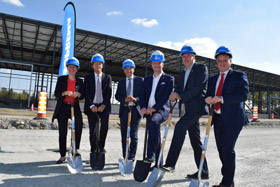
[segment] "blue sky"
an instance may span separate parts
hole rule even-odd
[[[77,17],[77,28],[142,42],[180,50],[185,43],[193,46],[198,55],[213,58],[215,51],[219,46],[224,45],[230,48],[233,54],[233,63],[277,74],[280,74],[279,48],[280,40],[280,0],[232,0],[172,0],[97,0],[74,0]],[[68,0],[0,0],[0,8],[1,12],[29,18],[58,24],[62,24],[64,14],[63,9]]]

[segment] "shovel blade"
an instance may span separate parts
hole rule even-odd
[[[154,168],[148,180],[148,187],[154,187],[158,185],[162,179],[165,173],[164,170],[163,170],[159,168]]]
[[[67,157],[67,164],[69,172],[73,174],[80,173],[82,171],[83,167],[82,161],[80,156],[76,157],[74,156],[72,157]]]
[[[142,161],[144,160],[137,160],[134,170],[133,174],[135,181],[139,182],[143,182],[147,177],[149,173],[150,169],[151,163],[146,163]]]
[[[199,181],[197,180],[192,180],[189,186],[190,187],[209,187],[209,183],[204,181],[197,182]]]
[[[105,154],[103,153],[90,153],[90,164],[92,169],[95,170],[102,170],[104,168],[105,162]]]
[[[133,161],[131,160],[127,160],[126,163],[124,159],[119,159],[119,168],[122,175],[127,174],[131,174],[133,169]]]

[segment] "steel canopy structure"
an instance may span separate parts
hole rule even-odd
[[[50,85],[52,84],[53,76],[57,76],[61,57],[61,25],[31,19],[2,13],[0,13],[0,68],[28,71],[41,72],[42,79],[45,73],[51,74],[51,78]],[[122,62],[126,59],[132,59],[136,65],[136,69],[135,74],[143,77],[152,72],[149,61],[151,53],[155,50],[161,50],[165,55],[166,62],[164,68],[165,72],[174,76],[177,81],[179,77],[179,73],[183,68],[181,60],[179,56],[179,51],[160,47],[153,45],[93,32],[80,29],[76,29],[75,56],[79,59],[81,67],[76,75],[82,77],[87,73],[92,71],[90,60],[93,54],[98,53],[102,54],[106,61],[104,69],[106,73],[111,74],[113,81],[117,82],[124,77],[122,69]],[[248,77],[250,85],[250,91],[253,95],[257,91],[267,91],[268,93],[272,91],[280,92],[280,75],[278,75],[234,64],[239,62],[233,61],[232,68],[246,73]],[[207,65],[209,72],[209,76],[217,73],[216,60],[200,56],[196,56],[197,62]],[[51,85],[48,92],[53,92]]]

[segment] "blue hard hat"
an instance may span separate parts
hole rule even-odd
[[[187,45],[184,45],[181,50],[180,55],[182,55],[186,53],[193,53],[195,56],[196,54],[192,47]]]
[[[226,54],[230,56],[230,58],[232,58],[232,54],[230,50],[226,47],[224,46],[220,46],[216,51],[215,56],[215,60],[219,54]]]
[[[80,66],[79,60],[77,58],[73,57],[67,60],[69,61],[66,62],[66,66],[70,65],[74,65],[77,66],[78,69]]]
[[[130,67],[136,68],[135,67],[135,62],[134,64],[133,60],[129,59],[126,59],[123,63],[123,68]]]
[[[164,55],[161,51],[157,50],[153,52],[150,59],[152,62],[164,62],[165,60]]]
[[[98,62],[102,62],[104,65],[105,62],[103,56],[101,54],[97,53],[98,54],[93,55],[91,61],[91,63]]]

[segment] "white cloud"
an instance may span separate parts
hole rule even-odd
[[[2,2],[8,3],[12,4],[16,6],[22,7],[25,5],[19,0],[2,0]]]
[[[215,52],[218,47],[217,43],[212,39],[208,37],[205,37],[201,38],[192,38],[181,42],[165,41],[161,41],[155,44],[155,45],[163,47],[177,50],[181,50],[182,46],[185,45],[190,45],[198,55],[211,58],[215,58],[214,57]]]
[[[144,26],[145,27],[150,27],[148,28],[155,26],[159,24],[159,22],[155,19],[153,19],[149,20],[145,18],[141,19],[142,18],[135,18],[137,19],[132,19],[131,22],[135,24]]]
[[[107,12],[107,16],[112,16],[120,15],[124,14],[120,11],[110,11],[112,12]]]

